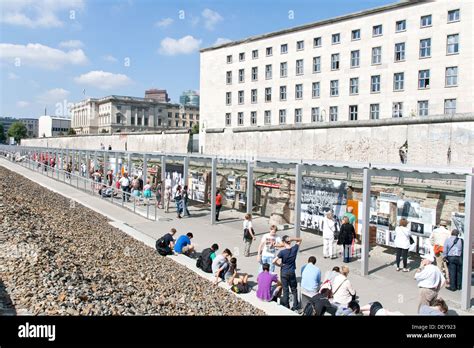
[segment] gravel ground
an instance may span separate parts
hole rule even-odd
[[[46,189],[0,166],[0,268],[0,314],[12,313],[42,315],[263,315],[264,313],[225,290],[215,286],[192,271],[168,258],[162,257],[153,250],[110,225],[105,217]]]

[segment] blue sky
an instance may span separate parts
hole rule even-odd
[[[235,40],[395,2],[386,0],[241,0],[187,1],[155,0],[1,0],[0,5],[0,116],[25,117],[37,117],[43,114],[46,106],[49,114],[62,114],[67,104],[76,102],[87,97],[101,97],[112,94],[143,97],[145,89],[154,87],[167,89],[172,101],[178,101],[181,92],[188,89],[199,90],[199,49],[211,46],[218,40]],[[289,18],[290,10],[294,18]]]

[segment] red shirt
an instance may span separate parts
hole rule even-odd
[[[221,194],[218,194],[216,197],[216,205],[218,206],[222,205],[222,198]]]

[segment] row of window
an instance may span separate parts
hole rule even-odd
[[[447,54],[459,54],[459,34],[448,35],[447,42]],[[427,58],[431,57],[431,38],[420,40],[419,55],[420,58]],[[394,62],[404,61],[406,54],[406,46],[405,42],[395,43],[394,56]],[[382,46],[372,47],[371,61],[372,65],[378,65],[382,63]],[[355,68],[360,67],[360,50],[352,50],[350,56],[350,67]],[[330,67],[332,71],[340,70],[340,53],[335,53],[331,55]],[[317,73],[321,72],[321,56],[313,57],[312,68],[312,73]],[[304,74],[304,59],[296,59],[295,72],[296,76]],[[265,67],[265,80],[273,79],[273,65],[268,63]],[[280,62],[280,77],[288,77],[288,62]],[[251,81],[258,81],[258,67],[251,67]],[[245,69],[238,69],[238,83],[245,83]],[[226,84],[230,85],[233,81],[232,71],[226,71]]]
[[[458,66],[447,67],[445,71],[445,87],[454,87],[458,85]],[[418,75],[418,89],[426,89],[430,88],[430,69],[419,70]],[[404,91],[405,72],[398,72],[393,74],[393,91]],[[370,77],[370,93],[381,93],[381,75],[374,75]],[[349,79],[349,95],[355,95],[359,94],[359,77],[354,77]],[[330,96],[335,97],[339,96],[339,80],[330,80]],[[321,82],[312,82],[312,98],[318,98],[321,94]],[[279,86],[279,101],[286,101],[288,92],[287,85]],[[303,84],[295,84],[295,99],[303,99]],[[265,102],[272,102],[272,87],[267,87],[264,94]],[[258,89],[252,89],[250,95],[251,103],[258,103]],[[237,93],[238,104],[244,104],[245,101],[243,89]],[[226,105],[232,105],[232,92],[226,92]]]
[[[62,128],[58,127],[54,127],[53,126],[52,131],[61,132],[65,132],[69,131],[69,128]]]
[[[456,22],[460,20],[460,10],[458,9],[448,11],[448,23]],[[432,27],[432,15],[425,15],[420,17],[420,28]],[[395,32],[401,32],[406,31],[407,26],[406,24],[406,20],[400,20],[395,22]],[[383,36],[383,26],[380,24],[372,26],[372,37]],[[355,29],[351,31],[351,40],[353,41],[361,39],[361,29]],[[331,41],[332,45],[341,43],[341,33],[336,33],[331,35]],[[322,37],[317,37],[313,39],[313,47],[322,47]],[[296,42],[296,50],[299,51],[304,50],[304,40],[300,40]],[[280,53],[284,54],[288,53],[288,44],[286,43],[280,46]],[[266,47],[266,56],[273,56],[273,47]],[[258,59],[259,55],[258,50],[252,50],[252,59]],[[245,52],[241,52],[239,55],[239,61],[245,61]],[[227,55],[227,63],[232,63],[233,59],[232,55]]]
[[[456,114],[456,99],[445,99],[444,104],[444,114]],[[420,100],[418,103],[418,116],[429,116],[429,100]],[[392,118],[398,118],[403,117],[403,102],[394,102],[392,105]],[[369,118],[374,120],[380,118],[380,104],[370,104],[369,113]],[[311,122],[319,122],[324,121],[319,107],[311,107]],[[358,120],[358,116],[359,112],[358,105],[349,105],[348,114],[348,120],[353,121]],[[303,108],[296,108],[294,111],[294,124],[301,124],[303,119]],[[338,106],[329,106],[329,121],[338,121]],[[281,126],[287,123],[287,109],[280,109],[278,112],[278,122]],[[264,110],[264,125],[272,125],[272,115],[271,110]],[[257,111],[250,111],[250,124],[253,126],[257,125]],[[244,112],[237,112],[237,126],[244,126]],[[225,126],[232,126],[232,120],[231,113],[225,113]]]

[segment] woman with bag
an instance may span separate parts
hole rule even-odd
[[[180,185],[178,185],[176,191],[174,198],[176,206],[177,214],[177,218],[181,218],[181,215],[183,207],[182,194],[182,190]]]
[[[342,222],[343,222],[341,226],[338,240],[337,244],[342,245],[343,249],[343,263],[349,263],[351,258],[351,251],[352,243],[356,236],[354,227],[349,221],[349,217],[344,215]]]
[[[403,272],[409,272],[407,265],[408,249],[410,248],[411,242],[410,232],[407,226],[408,222],[406,218],[402,218],[399,222],[399,226],[396,227],[395,232],[395,239],[394,241],[396,249],[396,266],[397,266],[396,270],[400,272],[400,259],[403,258]]]
[[[250,254],[250,250],[252,242],[256,239],[252,224],[252,215],[250,214],[246,214],[245,217],[243,224],[243,229],[244,233],[243,238],[245,244],[244,251],[244,256],[249,258]]]

